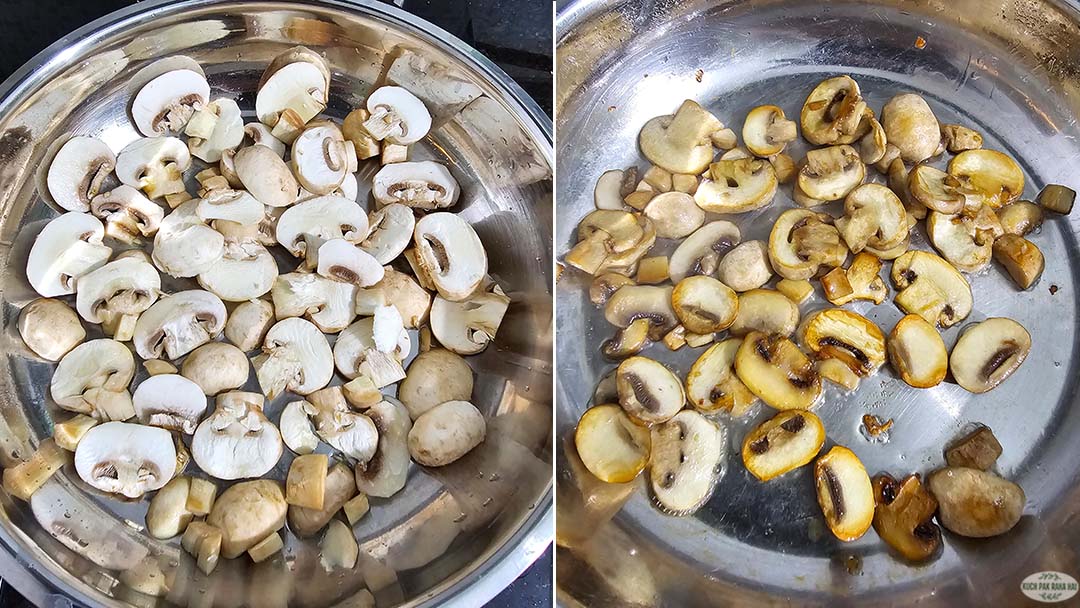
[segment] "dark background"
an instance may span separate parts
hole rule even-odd
[[[480,51],[516,80],[551,117],[552,110],[552,3],[545,0],[401,0],[390,3],[438,25]],[[98,17],[133,3],[129,0],[0,0],[0,80],[4,79],[37,53],[56,40]],[[515,582],[488,604],[486,608],[536,608],[552,605],[552,553],[550,546],[543,556]],[[31,605],[0,580],[0,608],[24,608]]]

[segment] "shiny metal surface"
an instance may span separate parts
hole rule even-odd
[[[474,225],[490,254],[490,272],[513,300],[497,339],[483,354],[468,359],[477,374],[473,401],[489,418],[486,443],[458,463],[436,470],[411,469],[408,486],[392,499],[372,499],[371,511],[356,527],[362,556],[355,570],[327,575],[318,564],[318,538],[302,540],[288,533],[284,554],[256,566],[245,559],[223,562],[211,577],[202,576],[176,542],[156,542],[141,531],[147,501],[124,503],[97,494],[66,469],[50,485],[69,524],[54,528],[58,535],[88,528],[104,536],[76,552],[60,544],[37,524],[27,504],[0,495],[0,575],[37,605],[137,606],[329,606],[348,601],[365,587],[373,592],[378,606],[479,606],[495,595],[546,549],[553,532],[551,497],[551,162],[551,123],[513,82],[483,57],[443,31],[384,4],[364,1],[253,2],[238,0],[195,0],[184,2],[143,2],[86,26],[48,48],[4,83],[0,97],[0,254],[6,262],[0,278],[3,331],[0,341],[0,465],[7,466],[51,433],[53,421],[67,417],[47,398],[52,366],[33,357],[15,330],[19,308],[34,297],[23,272],[29,244],[46,219],[57,214],[37,196],[35,174],[47,145],[64,132],[99,136],[117,150],[137,136],[126,113],[128,77],[151,60],[173,54],[187,54],[202,63],[216,96],[231,96],[252,116],[255,87],[267,62],[281,50],[300,43],[323,53],[333,73],[329,114],[339,119],[362,101],[394,59],[410,52],[431,63],[429,86],[443,92],[475,88],[469,102],[433,109],[436,124],[428,138],[412,148],[413,159],[437,158],[448,164],[464,190],[457,211]],[[157,599],[131,590],[122,571],[103,568],[83,557],[99,549],[116,566],[125,549],[154,561],[173,584],[166,598]],[[365,162],[357,178],[368,183],[376,168]],[[273,421],[287,399],[283,397],[266,408]],[[272,473],[282,479],[290,461],[287,455]]]
[[[830,444],[843,444],[856,451],[870,473],[926,473],[943,464],[942,446],[976,421],[992,426],[1005,449],[998,470],[1027,491],[1025,516],[1011,534],[979,542],[946,535],[944,554],[926,566],[911,567],[894,560],[873,531],[849,545],[835,540],[824,526],[808,467],[765,485],[747,474],[736,451],[748,429],[770,414],[758,404],[743,421],[719,417],[730,429],[726,472],[711,500],[695,516],[673,519],[652,508],[643,478],[626,487],[603,486],[576,472],[562,449],[597,382],[614,365],[602,359],[598,345],[613,331],[587,298],[588,278],[568,268],[557,286],[558,595],[564,606],[719,606],[723,605],[900,606],[1026,605],[1019,584],[1029,574],[1047,569],[1080,575],[1080,475],[1077,304],[1080,214],[1070,216],[1049,221],[1033,239],[1047,254],[1046,274],[1030,292],[1019,292],[996,265],[971,278],[976,308],[963,325],[992,316],[1015,317],[1032,332],[1032,354],[1014,377],[990,393],[975,397],[950,381],[928,391],[907,387],[886,367],[846,397],[830,386],[816,410],[824,420]],[[793,118],[813,85],[827,76],[846,73],[856,77],[875,112],[897,91],[922,93],[942,121],[971,125],[986,136],[986,145],[1017,157],[1027,176],[1025,198],[1032,198],[1046,182],[1076,186],[1080,147],[1080,15],[1078,5],[1049,0],[883,0],[821,3],[777,0],[663,1],[583,0],[566,4],[557,18],[557,258],[571,247],[577,221],[592,208],[592,187],[603,170],[646,164],[636,148],[637,131],[649,117],[671,113],[685,97],[699,101],[738,132],[748,109],[766,103],[779,105]],[[783,187],[772,207],[737,219],[745,238],[762,238],[779,212],[791,206],[790,187]],[[870,443],[858,431],[864,412],[895,420],[888,443]],[[655,344],[646,351],[684,373],[703,349],[684,349],[674,354]],[[889,300],[884,305],[852,305],[889,331],[902,314]],[[802,314],[826,305],[819,289]],[[950,348],[961,328],[943,333]],[[667,253],[672,243],[660,242],[654,252]],[[913,245],[929,250],[921,236]]]

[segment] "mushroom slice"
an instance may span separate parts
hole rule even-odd
[[[938,519],[945,528],[958,535],[974,538],[983,538],[1004,534],[1013,528],[1022,516],[1026,500],[1025,494],[1021,486],[990,473],[971,468],[945,467],[929,475],[927,484],[939,507]]]
[[[682,409],[685,402],[685,395],[682,384],[676,376],[665,366],[654,360],[634,355],[620,364],[616,373],[616,383],[620,404],[630,417],[639,422],[647,425],[667,421]]]
[[[347,404],[340,386],[334,386],[315,391],[308,395],[307,400],[314,408],[315,429],[320,438],[336,450],[361,464],[368,462],[374,455],[380,438],[376,427],[372,420],[363,414],[352,411]]]
[[[388,264],[399,256],[408,246],[411,241],[415,227],[415,219],[412,209],[400,203],[390,203],[369,215],[369,232],[367,236],[360,244],[360,248],[376,258],[380,264]]]
[[[812,363],[788,338],[775,334],[769,335],[756,331],[747,334],[736,354],[735,369],[738,377],[746,387],[768,405],[778,410],[807,409],[813,406],[821,392],[821,380]]]
[[[318,69],[322,75],[328,89],[331,78],[331,73],[322,55],[306,47],[298,45],[280,53],[273,58],[261,76],[259,83],[259,89],[275,74],[281,69],[294,63],[303,62],[311,65]]]
[[[949,359],[949,368],[958,384],[972,393],[984,393],[997,387],[1016,371],[1025,360],[1031,348],[1031,336],[1024,327],[1012,319],[998,317],[988,319],[970,326],[962,332],[953,349]]]
[[[651,451],[649,471],[652,492],[656,503],[665,514],[680,516],[691,514],[702,506],[710,497],[717,483],[726,453],[726,435],[723,429],[700,413],[692,410],[683,410],[669,420],[652,428]]]
[[[780,292],[770,289],[755,289],[739,294],[738,313],[729,328],[732,335],[743,336],[752,331],[789,336],[795,331],[799,321],[799,313],[798,306]]]
[[[652,221],[658,237],[665,238],[680,239],[687,236],[699,228],[705,221],[705,212],[695,202],[692,196],[681,192],[673,191],[658,195],[647,204],[644,210],[644,215]]]
[[[888,142],[898,148],[900,155],[905,161],[917,163],[937,155],[942,136],[938,121],[926,101],[918,94],[906,93],[894,96],[883,107],[881,120]]]
[[[913,314],[909,314],[902,318],[896,325],[890,334],[887,342],[890,363],[904,382],[916,388],[929,388],[935,386],[944,380],[948,366],[948,355],[944,342],[934,327],[920,316]]]
[[[249,300],[238,305],[228,317],[224,330],[225,338],[244,352],[253,350],[262,344],[265,335],[275,320],[272,303],[262,300]]]
[[[605,171],[598,179],[594,189],[594,204],[598,210],[625,210],[626,206],[623,199],[629,192],[624,192],[624,183],[627,177],[627,173],[619,169]],[[633,175],[636,179],[636,167]]]
[[[682,280],[675,287],[672,293],[672,306],[683,327],[692,332],[702,334],[712,333],[726,329],[734,322],[739,308],[739,299],[735,292],[719,281],[709,276],[693,276]]]
[[[871,526],[875,508],[874,492],[870,479],[864,467],[857,457],[850,449],[839,445],[833,447],[830,451],[815,462],[814,473],[818,501],[830,530],[839,539],[846,542],[854,541],[862,536]]]
[[[430,213],[415,223],[414,237],[419,264],[428,274],[442,297],[452,301],[462,301],[476,290],[488,269],[487,257],[482,243],[472,226],[456,215],[444,212]]]
[[[1076,192],[1070,188],[1057,184],[1048,184],[1038,193],[1037,200],[1040,206],[1058,214],[1069,214],[1073,206],[1076,196]]]
[[[879,274],[882,266],[881,260],[872,254],[864,251],[855,256],[847,270],[840,267],[834,269],[821,278],[821,282],[825,292],[826,299],[831,303],[838,306],[857,300],[867,300],[872,301],[876,304],[882,303],[889,292]]]
[[[117,156],[115,172],[121,183],[142,190],[150,199],[156,199],[167,195],[185,192],[185,186],[182,179],[184,171],[190,166],[191,160],[190,152],[183,141],[174,137],[154,137],[137,139],[123,148]]]
[[[847,248],[843,241],[830,216],[807,209],[789,209],[778,217],[771,230],[769,240],[769,257],[773,269],[784,278],[792,280],[806,280],[816,275],[821,266],[837,267],[842,265],[847,256]]]
[[[317,195],[329,194],[338,188],[342,183],[348,170],[348,163],[345,139],[336,124],[327,121],[306,129],[293,141],[291,151],[291,161],[300,184],[309,191]]]
[[[377,140],[386,140],[393,144],[406,145],[419,141],[426,136],[431,127],[431,116],[423,102],[405,88],[394,86],[381,86],[367,97],[366,106],[371,115],[362,125]]]
[[[214,294],[201,290],[189,290],[162,297],[142,314],[135,325],[133,341],[137,353],[144,359],[157,359],[164,355],[170,360],[175,360],[216,337],[224,327],[227,314],[223,302]]]
[[[259,479],[235,484],[226,489],[217,499],[205,522],[221,531],[221,555],[228,559],[236,558],[271,534],[284,527],[288,508],[280,482],[265,479]]]
[[[198,275],[198,282],[200,286],[213,293],[225,301],[240,302],[258,298],[270,291],[278,275],[277,264],[272,254],[260,243],[248,240],[241,241],[226,239],[222,256],[210,269],[204,271]]]
[[[405,328],[416,329],[425,324],[428,318],[432,297],[412,276],[398,271],[389,266],[383,266],[384,276],[380,282],[369,288],[357,290],[356,313],[363,316],[374,314],[374,307],[392,301],[402,316]]]
[[[709,174],[710,179],[703,180],[694,193],[694,200],[699,207],[709,212],[724,214],[744,213],[762,208],[771,203],[775,195],[778,184],[772,164],[764,160],[747,158],[745,159],[721,160],[710,165]]]
[[[52,297],[76,293],[78,278],[104,265],[112,254],[112,250],[103,244],[104,228],[99,220],[88,214],[75,212],[70,212],[59,216],[48,222],[35,239],[29,254],[25,275],[34,290],[44,297]]]
[[[116,165],[116,157],[106,143],[96,138],[77,136],[69,139],[61,146],[49,165],[46,177],[47,191],[52,201],[65,210],[70,211],[84,212],[89,210],[91,201],[98,193],[103,181],[113,170]]]
[[[963,193],[958,190],[960,183],[956,178],[932,166],[920,164],[914,167],[908,174],[907,188],[913,198],[919,203],[928,208],[942,213],[951,214],[960,212],[964,207],[966,199]]]
[[[86,331],[82,326],[76,313],[64,302],[56,299],[39,298],[26,305],[19,314],[18,331],[25,344],[37,355],[49,361],[57,361],[81,343],[86,338]]]
[[[607,321],[616,327],[625,328],[638,319],[648,319],[652,327],[650,334],[651,339],[659,339],[679,322],[672,305],[672,287],[626,285],[621,287],[612,294],[605,305],[604,313]]]
[[[485,440],[486,432],[486,423],[484,417],[474,405],[466,401],[449,401],[435,407],[421,415],[409,431],[407,441],[408,449],[412,459],[422,466],[433,467],[444,466],[458,460]]]
[[[802,331],[802,341],[805,347],[820,358],[836,358],[843,362],[855,373],[863,377],[870,375],[884,363],[886,356],[885,338],[881,331],[872,321],[857,313],[841,308],[833,308],[820,311],[807,318]]]
[[[87,414],[96,414],[98,401],[110,392],[125,391],[134,375],[134,359],[129,349],[118,341],[107,339],[96,339],[76,346],[60,360],[52,376],[50,384],[50,396],[62,409]]]
[[[735,291],[742,292],[762,287],[772,276],[772,269],[769,261],[767,245],[763,241],[754,240],[743,242],[735,247],[721,259],[717,271],[720,281]]]
[[[106,234],[127,243],[137,243],[140,236],[149,236],[155,234],[163,220],[165,214],[162,208],[148,199],[139,190],[127,185],[121,185],[111,191],[97,195],[92,199],[90,207],[93,214],[106,221]]]
[[[1018,201],[1000,209],[997,214],[1005,234],[1011,234],[1019,236],[1024,236],[1039,227],[1043,221],[1043,214],[1040,206],[1028,201]]]
[[[224,252],[225,238],[222,234],[208,226],[200,219],[197,212],[199,201],[193,200],[182,204],[165,217],[155,237],[152,257],[155,265],[163,272],[177,278],[184,278],[198,275],[211,269],[221,258]]]
[[[757,397],[737,378],[734,368],[736,354],[743,341],[738,338],[731,338],[710,347],[694,362],[686,376],[685,388],[688,401],[699,411],[709,414],[722,410],[728,411],[735,417],[743,416],[756,401]]]
[[[199,385],[185,377],[177,374],[161,374],[147,379],[140,383],[132,396],[132,400],[136,415],[141,423],[187,434],[194,433],[200,418],[207,408],[206,397]]]
[[[1022,289],[1029,289],[1042,274],[1044,267],[1044,256],[1035,244],[1021,236],[1007,234],[997,239],[994,243],[992,248],[994,257],[1006,270],[1015,283]]]
[[[407,409],[409,415],[413,420],[440,403],[458,400],[467,401],[472,398],[473,384],[473,372],[464,358],[448,350],[441,348],[435,348],[418,355],[408,367],[406,377],[398,387],[398,397]]]
[[[936,255],[922,251],[909,251],[895,260],[891,272],[891,279],[898,292],[893,300],[904,312],[918,315],[931,324],[949,327],[961,321],[970,314],[973,304],[971,289],[966,279],[950,264]]]
[[[264,205],[249,193],[242,190],[221,189],[210,192],[199,201],[196,207],[196,215],[205,222],[217,220],[225,220],[245,226],[255,225],[262,221],[265,214]]]
[[[651,448],[651,435],[649,429],[634,423],[618,405],[597,405],[587,410],[579,420],[574,436],[575,446],[583,464],[590,473],[602,481],[609,483],[624,483],[632,481],[649,463]]]
[[[158,428],[121,422],[107,422],[88,430],[76,448],[74,462],[79,478],[98,490],[131,498],[140,498],[144,493],[162,488],[173,476],[176,466],[176,452],[169,432]]]
[[[458,200],[460,193],[458,182],[444,165],[433,161],[391,163],[384,166],[375,174],[372,189],[372,193],[378,205],[401,204],[413,208],[427,210],[441,209],[453,206]]]
[[[218,479],[227,480],[260,477],[270,471],[277,463],[282,453],[282,440],[278,429],[263,413],[264,396],[260,394],[234,391],[217,395],[214,412],[197,426],[191,440],[191,453],[195,461],[204,472]],[[215,503],[215,511],[225,498],[224,493]]]
[[[928,216],[926,224],[929,240],[945,259],[961,271],[976,272],[988,264],[992,256],[993,237],[980,233],[973,218],[965,214],[947,215],[932,211]]]
[[[274,137],[270,128],[263,124],[258,122],[248,123],[244,126],[244,134],[246,138],[250,139],[253,145],[258,146],[264,146],[270,148],[279,158],[283,158],[287,149],[286,145],[275,137]]]
[[[915,562],[927,560],[936,554],[942,545],[940,528],[932,521],[939,504],[921,483],[917,475],[910,475],[900,482],[887,474],[878,474],[872,483],[876,505],[873,521],[873,528],[885,542],[907,560]]]
[[[337,333],[349,325],[355,317],[355,308],[354,301],[356,289],[353,285],[330,279],[312,273],[293,272],[277,276],[270,291],[277,319],[304,316],[325,333]]]
[[[288,318],[279,321],[270,328],[264,341],[263,353],[253,358],[253,365],[260,385],[268,398],[272,400],[285,389],[301,395],[306,395],[327,385],[333,376],[334,362],[332,351],[323,333],[311,322],[297,318]]]
[[[402,403],[392,398],[387,398],[368,409],[367,415],[375,425],[378,432],[378,444],[375,454],[362,466],[357,466],[355,470],[356,483],[359,490],[365,495],[386,498],[395,494],[403,488],[407,480],[410,458],[407,442],[412,426],[409,412]]]
[[[237,176],[243,185],[259,202],[271,207],[285,207],[297,200],[300,186],[288,165],[268,146],[254,145],[243,148],[236,152],[233,162]]]
[[[944,454],[949,467],[967,467],[987,471],[993,466],[1002,453],[1002,447],[990,428],[985,426],[980,426],[947,448]]]
[[[782,109],[773,105],[762,105],[754,108],[749,112],[745,120],[742,131],[742,136],[746,146],[753,154],[759,157],[767,157],[782,153],[787,143],[798,138],[796,122],[787,119]]]
[[[887,137],[883,128],[879,122],[869,111],[864,119],[869,122],[870,128],[868,132],[859,139],[859,150],[860,158],[864,164],[869,165],[880,162],[885,156],[888,150]]]
[[[677,283],[688,276],[697,275],[712,275],[717,269],[722,258],[741,241],[741,235],[739,229],[733,222],[718,220],[706,224],[695,231],[680,244],[671,255],[669,262],[669,272],[672,282]]]
[[[291,120],[298,122],[300,127],[323,110],[327,101],[329,85],[325,66],[307,61],[293,61],[272,71],[268,68],[256,94],[255,107],[256,114],[260,122],[274,128],[285,113],[289,113]]]
[[[796,409],[781,412],[762,423],[747,434],[741,448],[742,459],[748,471],[761,481],[768,481],[807,464],[817,456],[825,440],[825,430],[819,417],[810,411]]]
[[[294,401],[287,404],[283,410],[279,420],[280,432],[285,445],[296,454],[310,454],[316,450],[320,442],[319,438],[315,433],[310,417],[316,413],[314,406],[306,401]]]
[[[644,124],[639,135],[639,145],[644,156],[652,163],[673,173],[688,174],[700,174],[713,158],[713,147],[709,135],[723,128],[723,124],[714,116],[692,100],[685,100],[674,115],[657,116]]]
[[[237,347],[223,342],[210,342],[194,350],[184,361],[181,374],[195,383],[206,396],[212,396],[224,391],[238,389],[246,383],[250,375],[250,364],[244,352]]]
[[[878,249],[888,249],[901,243],[909,236],[906,210],[898,197],[888,188],[879,184],[864,184],[851,191],[845,199],[844,208],[845,216],[836,220],[836,227],[852,253],[859,253],[868,245]]]
[[[484,350],[495,337],[510,303],[510,298],[498,293],[484,292],[458,302],[447,300],[440,296],[436,296],[432,304],[430,316],[430,325],[437,340],[448,349],[459,354],[475,354]]]
[[[969,150],[980,149],[983,144],[983,137],[977,131],[960,125],[952,124],[941,125],[941,134],[947,150],[954,154]]]
[[[278,220],[276,230],[276,240],[294,256],[307,259],[308,266],[314,269],[317,265],[317,253],[322,244],[333,239],[342,239],[355,244],[361,242],[368,234],[368,221],[364,210],[354,202],[340,196],[328,195],[314,198],[292,206],[285,210]]]
[[[132,119],[141,134],[147,137],[156,137],[171,132],[181,132],[194,112],[207,104],[210,96],[210,88],[205,76],[200,72],[186,69],[170,70],[153,78],[139,89],[132,102],[131,109]]]
[[[808,196],[816,200],[827,201],[840,200],[862,183],[865,177],[865,166],[854,148],[848,145],[837,145],[808,151],[806,155],[805,162],[797,177],[798,188]]]
[[[869,127],[868,122],[863,120],[867,107],[856,81],[845,75],[825,79],[815,87],[805,101],[800,114],[800,121],[804,137],[813,144],[817,145],[853,143],[865,134],[865,129]]]
[[[235,150],[242,143],[245,133],[243,121],[239,107],[234,100],[227,98],[220,98],[208,103],[206,110],[215,114],[217,118],[211,131],[204,137],[189,137],[187,144],[192,155],[208,163],[214,163],[222,160],[224,150]]]
[[[137,320],[142,313],[157,301],[160,293],[160,277],[156,269],[148,262],[135,258],[124,258],[115,260],[83,276],[80,280],[81,288],[76,295],[76,309],[81,317],[91,323],[101,324],[104,332],[119,341],[126,341],[132,338]]]
[[[332,239],[322,244],[319,249],[317,272],[320,276],[361,287],[369,287],[381,281],[384,276],[384,271],[380,261],[364,250],[343,239]]]
[[[968,197],[969,203],[974,202],[984,203],[995,209],[1013,202],[1022,194],[1025,181],[1023,172],[1015,160],[1005,154],[992,150],[978,149],[961,152],[949,162],[947,173],[960,181],[962,190]]]

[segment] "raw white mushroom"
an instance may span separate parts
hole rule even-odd
[[[272,71],[268,70],[269,75],[259,87],[256,97],[255,108],[256,114],[260,122],[271,127],[276,126],[283,111],[291,110],[305,122],[321,112],[328,98],[328,83],[324,70],[317,65],[308,61],[295,61]]]
[[[373,317],[373,339],[377,350],[386,353],[392,353],[397,349],[400,337],[404,327],[401,315],[395,305],[391,304],[376,307]]]
[[[273,325],[264,339],[263,353],[252,359],[258,381],[268,399],[273,399],[285,389],[301,395],[307,395],[327,385],[333,376],[333,355],[326,338],[320,330],[311,322],[298,318],[286,318]]]
[[[250,375],[250,364],[244,352],[236,346],[221,342],[209,342],[191,352],[182,365],[181,375],[195,383],[205,396],[212,396],[225,391],[239,389],[246,383]]]
[[[176,451],[170,434],[163,429],[143,425],[120,422],[108,422],[89,429],[77,446],[74,459],[75,468],[81,479],[96,489],[136,499],[147,492],[162,488],[173,476],[176,469]]]
[[[365,103],[370,116],[364,123],[364,127],[377,140],[386,140],[393,144],[406,145],[417,142],[425,136],[431,127],[431,116],[421,100],[406,89],[394,86],[383,86],[372,92]]]
[[[310,269],[317,266],[317,253],[322,244],[332,239],[343,239],[351,243],[360,243],[368,234],[368,219],[363,209],[354,202],[340,196],[325,195],[288,207],[278,220],[276,231],[276,240],[297,257],[306,258]]]
[[[133,342],[138,355],[146,360],[165,357],[174,360],[216,337],[223,329],[227,314],[223,301],[213,294],[202,290],[187,290],[163,297],[142,314],[135,326]]]
[[[424,466],[434,467],[447,465],[459,459],[484,441],[486,430],[486,423],[484,417],[474,405],[467,401],[449,401],[433,408],[419,417],[408,434],[408,448],[413,460]]]
[[[207,474],[220,479],[227,480],[260,477],[270,471],[277,463],[282,453],[282,439],[277,427],[267,419],[263,411],[264,398],[262,394],[243,392],[229,392],[218,395],[214,412],[199,424],[194,433],[191,443],[191,453],[196,463]]]
[[[440,295],[449,300],[460,301],[474,292],[487,273],[488,266],[486,252],[482,243],[472,226],[455,214],[443,212],[430,213],[415,223],[414,236],[419,264],[429,275]]]
[[[69,212],[55,218],[48,223],[37,236],[30,250],[26,270],[27,281],[43,297],[52,297],[75,293],[79,277],[104,265],[112,254],[112,250],[103,244],[104,228],[99,220],[88,214],[75,212]]]
[[[335,364],[339,372],[347,378],[353,379],[360,375],[361,366],[364,362],[368,352],[373,350],[377,350],[374,337],[374,317],[366,317],[355,322],[340,333],[334,345],[333,354]],[[406,359],[411,351],[411,343],[407,332],[403,330],[398,334],[398,340],[395,348],[392,353],[393,357],[400,361]]]
[[[101,184],[116,166],[116,157],[107,144],[96,138],[81,136],[77,136],[67,140],[57,152],[49,166],[46,177],[47,191],[53,202],[68,211],[86,212],[90,207],[90,201],[98,194]]]
[[[390,396],[367,410],[366,415],[373,422],[378,434],[378,442],[375,455],[363,465],[355,467],[356,486],[364,495],[387,498],[395,494],[406,485],[410,458],[407,441],[412,425],[409,412],[401,403]]]
[[[137,319],[142,313],[157,301],[160,293],[160,276],[155,268],[146,261],[136,258],[116,259],[83,276],[80,281],[82,289],[76,293],[76,309],[82,318],[91,323],[101,324],[105,333],[120,341],[131,340]]]
[[[255,145],[240,149],[235,155],[233,161],[237,176],[247,190],[260,202],[271,207],[284,207],[293,203],[297,198],[300,187],[289,166],[268,146]]]
[[[221,258],[207,270],[198,275],[198,281],[201,286],[217,295],[225,301],[240,302],[260,297],[270,291],[278,275],[278,267],[273,255],[261,244],[253,240],[240,240],[226,239]]]
[[[60,300],[45,298],[38,298],[23,308],[19,315],[18,326],[19,333],[25,343],[35,354],[49,361],[57,361],[81,343],[86,338],[86,333],[75,312],[66,304]]]
[[[384,275],[384,271],[381,262],[370,254],[352,243],[343,239],[332,239],[320,245],[318,253],[317,273],[322,276],[361,287],[368,287],[381,281]]]
[[[347,146],[340,129],[333,122],[323,122],[305,129],[292,143],[291,154],[291,161],[300,184],[309,191],[317,195],[323,195],[331,193],[341,185],[348,170]]]
[[[199,218],[204,221],[223,220],[234,222],[243,226],[257,225],[264,217],[264,205],[249,193],[242,190],[219,189],[209,193],[197,203],[196,212]]]
[[[326,333],[337,333],[349,325],[355,317],[355,301],[356,287],[351,284],[325,278],[317,274],[297,272],[280,275],[275,279],[271,292],[275,313],[278,319],[304,316]]]
[[[193,433],[207,406],[206,397],[198,384],[183,376],[176,374],[161,374],[148,378],[139,384],[132,396],[132,401],[136,415],[141,423],[187,434]]]
[[[410,417],[414,420],[427,411],[438,405],[447,401],[462,400],[467,401],[471,399],[473,387],[473,372],[464,358],[451,351],[441,348],[434,348],[418,355],[408,367],[406,377],[398,386],[398,397],[407,409]]]
[[[454,205],[459,198],[460,188],[457,181],[443,164],[431,161],[393,163],[383,166],[374,177],[372,189],[372,193],[377,203],[383,205],[398,203],[411,207],[426,210],[443,209]]]
[[[339,187],[332,192],[353,201],[358,202],[359,190],[358,181],[354,172],[347,172]],[[352,150],[351,146],[347,145],[346,150]]]
[[[449,301],[437,295],[432,305],[430,322],[433,333],[440,343],[450,350],[463,355],[479,353],[485,349],[490,341],[494,339],[511,300],[503,294],[487,292],[471,296],[460,302]]]
[[[198,215],[200,201],[192,200],[182,204],[165,217],[155,237],[152,255],[154,263],[161,271],[174,277],[181,278],[196,276],[211,269],[221,258],[224,252],[225,238],[222,234],[204,223]]]
[[[272,304],[264,300],[252,300],[239,304],[228,317],[224,330],[225,338],[246,353],[261,345],[267,332],[275,320],[274,312]]]
[[[366,415],[351,411],[345,399],[340,385],[319,390],[308,395],[307,400],[315,409],[314,419],[316,432],[322,440],[348,457],[362,463],[368,462],[375,454],[379,438],[378,432],[373,422]]]
[[[132,101],[131,112],[133,121],[140,132],[147,137],[157,137],[169,132],[180,132],[196,110],[206,105],[210,95],[210,87],[205,77],[201,72],[185,69],[180,69],[163,73],[142,86]]]
[[[315,407],[306,401],[292,401],[285,406],[280,417],[280,432],[287,447],[294,452],[301,455],[314,452],[320,442],[319,438],[315,433],[310,417],[316,413]]]
[[[720,260],[717,270],[717,275],[720,281],[735,291],[742,292],[762,287],[772,276],[772,269],[769,260],[768,247],[764,242],[756,240],[742,242],[733,248]]]
[[[367,236],[360,244],[360,248],[364,250],[376,258],[380,264],[388,264],[399,256],[408,246],[412,239],[416,221],[412,209],[399,203],[391,203],[372,213],[369,217],[369,232]]]
[[[92,213],[105,221],[107,235],[127,243],[137,244],[140,236],[149,236],[155,234],[163,220],[165,214],[162,208],[150,200],[135,188],[127,185],[121,185],[111,191],[99,194],[92,199],[90,207]]]
[[[125,391],[134,376],[135,368],[134,359],[129,349],[120,342],[109,339],[96,339],[76,346],[60,360],[52,376],[50,384],[50,396],[62,409],[87,414],[96,414],[99,400],[107,398],[106,392]]]
[[[214,113],[217,117],[212,130],[207,137],[189,137],[187,144],[192,155],[209,163],[217,162],[222,159],[222,155],[225,150],[235,149],[242,143],[244,136],[244,124],[239,107],[233,99],[221,98],[210,103],[206,109]]]
[[[121,183],[142,190],[148,197],[155,199],[166,195],[185,192],[185,186],[182,180],[183,172],[190,166],[191,158],[189,151],[185,143],[176,137],[139,138],[121,150],[117,157],[115,172]]]
[[[287,149],[285,144],[272,135],[271,129],[262,123],[256,122],[244,125],[244,133],[247,138],[251,139],[254,145],[261,145],[270,148],[279,158],[283,158]]]

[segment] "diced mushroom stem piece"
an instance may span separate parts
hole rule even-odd
[[[223,538],[222,530],[212,525],[199,521],[195,521],[188,525],[181,542],[182,548],[196,558],[198,568],[205,574],[209,575],[215,570],[221,554]]]
[[[1071,212],[1076,196],[1076,192],[1069,188],[1061,185],[1051,184],[1044,187],[1037,197],[1037,201],[1043,207],[1058,214],[1067,214]]]
[[[288,504],[317,510],[323,508],[326,476],[328,469],[328,457],[324,454],[305,454],[295,458],[290,466],[286,482],[286,500]]]
[[[945,458],[949,467],[965,467],[988,471],[995,463],[1002,452],[1002,447],[990,428],[985,426],[979,427],[958,440],[945,450]]]
[[[350,525],[353,526],[369,512],[369,500],[367,495],[363,494],[358,494],[344,504],[342,508]]]
[[[1044,268],[1044,259],[1042,253],[1036,245],[1023,237],[1012,234],[1007,234],[994,241],[993,248],[993,256],[1006,270],[1015,283],[1022,289],[1029,289],[1040,277]]]
[[[217,486],[212,481],[200,478],[191,478],[189,490],[186,503],[186,509],[194,515],[201,517],[208,515],[211,511],[215,502],[217,494]]]
[[[253,562],[260,563],[266,560],[283,549],[284,544],[279,533],[274,532],[252,547],[247,552]]]
[[[28,459],[14,466],[5,468],[3,472],[3,488],[10,494],[15,497],[28,502],[33,494],[40,488],[61,468],[69,461],[69,456],[53,439],[45,439]]]

